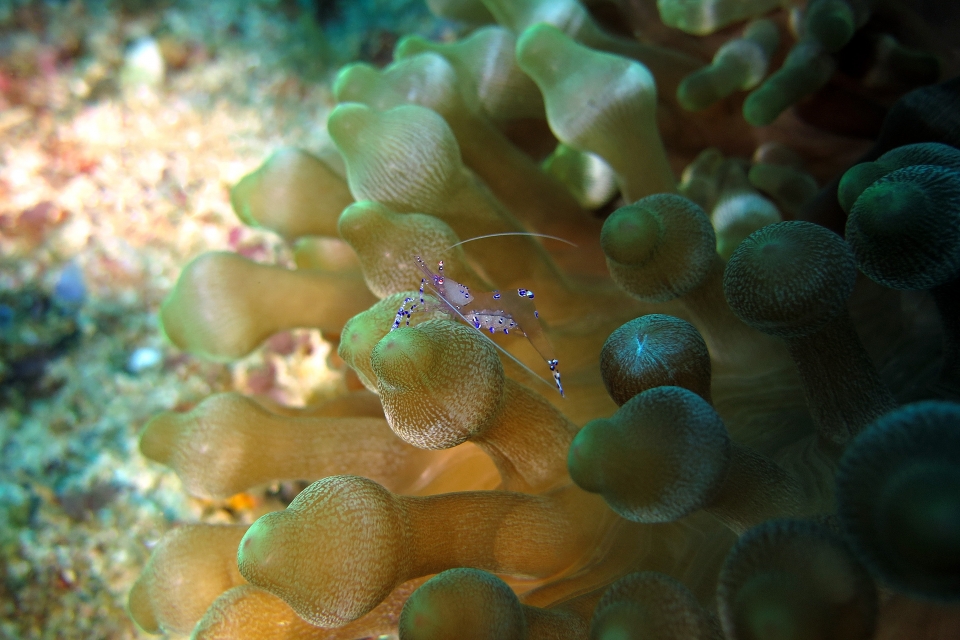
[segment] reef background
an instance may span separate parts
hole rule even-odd
[[[138,631],[124,609],[128,590],[161,535],[179,522],[248,522],[293,496],[299,487],[276,486],[218,504],[187,497],[174,473],[143,458],[137,450],[137,437],[145,421],[162,409],[187,409],[211,393],[230,390],[265,392],[293,405],[330,394],[344,384],[341,375],[326,366],[329,347],[314,331],[280,335],[244,361],[226,366],[200,361],[162,341],[156,314],[186,260],[208,249],[231,249],[254,258],[282,263],[291,259],[275,236],[242,226],[229,206],[228,188],[278,146],[291,143],[315,151],[325,146],[324,121],[334,102],[329,89],[330,74],[350,59],[385,61],[398,34],[416,33],[433,38],[453,37],[452,26],[434,19],[420,0],[300,3],[275,0],[186,0],[175,2],[1,0],[0,17],[0,638],[111,639],[153,637]],[[150,47],[163,56],[160,76]],[[136,45],[146,45],[146,58],[135,58]]]

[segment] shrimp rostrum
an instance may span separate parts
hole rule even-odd
[[[513,331],[518,331],[527,339],[548,365],[560,395],[564,395],[557,359],[540,325],[538,312],[533,301],[534,292],[521,288],[504,294],[499,291],[485,292],[471,292],[468,287],[443,275],[443,261],[438,262],[438,273],[431,272],[420,256],[416,256],[417,264],[424,274],[419,291],[419,301],[407,297],[398,311],[391,331],[405,324],[409,326],[411,313],[437,309],[455,318],[459,318],[480,332],[494,334],[498,333],[509,334]],[[435,296],[440,302],[436,307],[425,298],[425,290]],[[495,343],[498,349],[529,371],[527,367]]]

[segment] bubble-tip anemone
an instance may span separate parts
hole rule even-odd
[[[843,182],[839,199],[851,212],[847,241],[815,221],[842,228],[822,205],[837,200],[837,184],[811,197],[852,162],[860,143],[801,121],[832,89],[799,103],[833,77],[836,47],[862,47],[854,33],[870,13],[871,2],[813,1],[795,43],[779,9],[747,28],[696,41],[653,29],[635,39],[606,31],[613,9],[632,12],[636,4],[540,0],[430,2],[438,13],[484,27],[457,44],[401,39],[394,64],[384,69],[354,64],[340,74],[327,127],[343,163],[284,149],[234,188],[231,200],[240,218],[297,242],[297,269],[258,263],[229,253],[206,254],[187,267],[159,315],[168,338],[191,353],[225,360],[244,356],[276,330],[318,326],[333,343],[365,400],[292,409],[225,393],[182,413],[162,413],[147,425],[140,446],[147,456],[173,468],[192,492],[214,498],[282,478],[315,481],[286,508],[238,526],[187,525],[163,540],[130,595],[130,613],[144,629],[211,639],[403,637],[467,636],[607,638],[648,629],[685,638],[719,638],[714,609],[731,639],[772,627],[804,637],[866,637],[875,624],[876,602],[867,570],[893,588],[917,596],[954,600],[950,436],[921,451],[913,446],[923,434],[899,423],[928,405],[894,409],[901,393],[942,393],[929,362],[913,354],[912,336],[929,334],[925,309],[902,305],[858,274],[896,285],[886,271],[923,272],[908,288],[932,288],[941,309],[950,363],[952,263],[941,255],[870,249],[867,242],[897,210],[890,185],[954,173],[950,148],[930,160],[914,148],[883,154],[914,141],[955,143],[952,83],[913,91],[894,105],[868,165]],[[416,258],[438,274],[494,297],[536,292],[537,331],[491,338],[456,317]],[[705,32],[768,12],[771,3],[659,2],[688,31]],[[533,378],[544,367],[540,339],[562,360],[566,399]],[[589,213],[586,192],[599,166],[624,197]],[[924,230],[933,245],[949,244],[951,230],[939,220]],[[900,446],[874,440],[878,426],[892,422]],[[528,231],[558,234],[581,248],[518,234]],[[874,51],[865,58],[888,77],[895,70]],[[835,503],[853,554],[832,528]],[[900,467],[882,492],[875,469]],[[869,82],[846,78],[843,86],[870,93]],[[774,35],[791,48],[782,67]],[[749,97],[720,94],[756,86]],[[925,484],[931,460],[936,491]],[[712,69],[691,76],[717,53]],[[832,481],[840,458],[839,497]],[[774,519],[808,516],[822,523]]]

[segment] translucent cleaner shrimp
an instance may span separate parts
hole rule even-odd
[[[424,274],[419,291],[419,302],[407,297],[398,311],[391,331],[398,328],[403,322],[409,327],[410,315],[415,312],[438,309],[459,318],[483,334],[509,333],[515,330],[523,334],[548,365],[559,393],[564,396],[558,360],[540,325],[538,312],[533,301],[535,292],[522,288],[517,289],[515,295],[498,291],[486,292],[471,292],[468,287],[443,275],[443,260],[438,262],[438,273],[432,272],[419,255],[415,257],[417,264]],[[434,295],[441,303],[436,307],[428,303],[424,295],[426,290]],[[540,377],[494,342],[498,349],[535,376]],[[565,240],[539,234],[512,233],[491,235],[533,235],[555,239],[572,244]],[[482,236],[447,247],[449,249],[467,242],[492,236]]]

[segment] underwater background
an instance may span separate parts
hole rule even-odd
[[[227,496],[191,496],[177,472],[142,455],[139,440],[146,424],[164,412],[190,412],[211,395],[237,391],[275,410],[320,406],[377,387],[370,367],[351,370],[337,330],[286,327],[240,358],[172,344],[159,317],[186,264],[207,251],[227,251],[259,263],[295,268],[313,255],[330,270],[360,268],[343,256],[344,242],[306,250],[295,233],[272,233],[269,222],[238,218],[235,186],[278,149],[296,147],[324,159],[338,153],[325,122],[339,102],[334,88],[338,70],[353,60],[384,68],[403,35],[452,43],[478,26],[455,18],[454,2],[430,3],[447,18],[435,16],[421,0],[43,0],[0,0],[0,638],[156,638],[131,620],[127,597],[162,537],[186,524],[246,526],[288,505],[315,477],[255,483]],[[692,124],[668,110],[658,115],[666,162],[684,195],[710,212],[722,197],[721,180],[704,168],[725,158],[738,158],[739,189],[767,199],[743,230],[716,214],[717,250],[726,261],[749,232],[777,220],[808,219],[843,234],[843,213],[835,203],[819,215],[813,203],[871,148],[896,100],[914,89],[951,80],[960,72],[960,10],[952,1],[877,1],[848,43],[838,48],[823,82],[791,100],[750,138],[741,111],[745,93],[739,89]],[[941,365],[941,321],[931,297],[919,290],[895,294],[902,323],[889,313],[889,293],[860,276],[850,304],[851,319],[897,402],[957,397],[957,391],[932,383]],[[747,17],[769,16],[781,33],[769,70],[782,63],[802,21],[801,3],[771,2],[743,18],[697,34],[664,25],[654,0],[599,0],[583,3],[606,31],[623,40],[641,39],[707,64],[725,42],[739,38]],[[545,214],[542,227],[581,243],[620,207],[644,196],[606,167],[593,176],[574,163],[570,187],[590,219],[584,235]],[[874,637],[950,638],[960,631],[957,578],[956,557],[946,569],[953,591],[940,602],[902,605],[894,616],[917,633],[907,637],[896,620]],[[571,368],[572,425],[609,417],[639,390],[608,398],[576,402],[592,388]],[[613,277],[643,304],[586,298],[576,310],[577,320],[608,319],[635,308],[638,316],[660,309]],[[778,425],[809,424],[798,385],[783,390],[787,410],[777,413],[777,393],[750,401]],[[752,178],[751,166],[779,163],[776,149],[755,156],[760,139],[784,147],[800,178],[787,186]],[[326,301],[361,310],[395,291],[376,290],[368,273]],[[608,268],[597,244],[586,257],[555,249],[552,256],[563,268],[599,278]],[[522,126],[508,133],[538,163],[554,150],[543,122],[526,140]],[[736,538],[697,514],[687,529],[716,533],[722,554],[695,561],[709,574]],[[507,371],[564,411],[563,399],[507,363]],[[599,383],[600,350],[559,357],[595,371]],[[715,403],[724,419],[733,414],[738,390],[725,397],[714,381]],[[569,619],[547,635],[529,637],[587,637]],[[153,630],[174,638],[190,635],[157,615]],[[497,486],[491,466],[477,465],[477,489]],[[554,490],[553,481],[513,485],[518,493]],[[944,523],[956,551],[956,503]],[[542,374],[543,362],[529,348],[520,359]],[[218,302],[217,292],[199,288],[200,304]],[[257,637],[364,637],[286,634]],[[416,291],[418,275],[396,291]],[[386,313],[388,329],[398,306],[395,299]],[[953,128],[941,140],[949,145],[960,133]],[[754,444],[768,454],[783,444]],[[603,345],[610,328],[588,342]],[[709,610],[697,584],[687,584]],[[520,594],[535,587],[511,582]],[[679,305],[661,312],[685,316]],[[617,571],[596,583],[608,587]],[[881,603],[893,592],[881,585]]]
[[[220,248],[272,260],[286,251],[271,235],[242,226],[229,207],[228,188],[280,144],[322,147],[324,115],[333,107],[328,78],[338,65],[359,57],[383,59],[401,30],[437,37],[446,28],[418,2],[365,3],[322,3],[323,7],[302,7],[293,2],[0,2],[0,338],[0,638],[144,638],[124,610],[128,590],[163,532],[184,521],[251,522],[264,496],[219,503],[189,499],[170,470],[144,460],[137,450],[137,437],[147,419],[160,410],[193,405],[213,391],[264,385],[265,358],[235,366],[209,363],[184,354],[163,340],[156,313],[185,262],[203,250]],[[320,354],[303,368],[308,374],[289,392],[298,397],[333,392],[339,383]],[[144,45],[148,82],[142,84],[123,75],[136,68],[136,43]],[[148,58],[159,46],[162,64]]]

